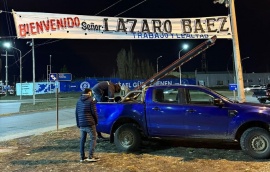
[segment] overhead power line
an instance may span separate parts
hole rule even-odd
[[[146,1],[147,0],[144,0],[139,3],[124,11],[114,16],[116,17],[134,8],[138,6],[139,5],[140,5]]]
[[[104,11],[105,11],[110,8],[122,1],[123,0],[120,0],[115,3],[106,8],[99,12],[95,14],[95,16],[103,12]]]

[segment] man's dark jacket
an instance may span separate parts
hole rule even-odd
[[[77,127],[86,127],[99,124],[98,123],[98,117],[96,107],[96,103],[93,99],[89,94],[82,94],[78,101],[76,105],[76,112],[75,110],[76,117]]]

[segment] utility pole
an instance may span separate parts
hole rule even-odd
[[[50,57],[50,64],[49,71],[50,69],[49,74],[52,73],[51,68],[52,70],[51,61],[51,54]],[[50,82],[50,94],[51,92],[51,80]]]
[[[214,0],[213,3],[218,3],[222,4],[224,3],[226,7],[229,7],[230,9],[231,22],[232,34],[233,37],[232,38],[234,54],[234,61],[235,71],[237,79],[236,80],[238,88],[238,97],[240,102],[245,102],[246,100],[244,90],[244,86],[242,69],[239,44],[238,38],[237,25],[235,10],[235,5],[234,0]]]
[[[35,59],[34,44],[34,40],[32,37],[32,55],[33,69],[33,105],[35,105]]]
[[[12,55],[8,55],[7,51],[6,49],[6,54],[1,54],[1,56],[5,56],[6,58],[6,66],[5,64],[6,71],[5,78],[6,78],[5,82],[6,90],[6,97],[8,93],[7,87],[8,89],[8,56],[14,56]]]
[[[243,79],[242,66],[241,61],[239,44],[238,37],[237,26],[235,10],[235,5],[234,0],[230,0],[230,11],[232,23],[233,42],[234,56],[235,65],[237,81],[238,89],[238,97],[240,102],[245,102],[246,100],[244,90],[244,84]]]
[[[7,91],[8,81],[8,60],[7,56],[8,58],[7,49],[6,51],[6,66],[5,64],[6,72],[6,77],[5,75],[6,78],[5,83],[6,87],[6,91]]]

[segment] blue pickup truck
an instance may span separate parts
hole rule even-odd
[[[96,130],[110,135],[110,142],[115,144],[119,150],[128,152],[138,150],[143,140],[147,140],[152,138],[169,139],[199,139],[206,142],[210,140],[220,140],[237,142],[241,145],[242,150],[254,158],[262,159],[270,157],[270,134],[269,130],[270,120],[270,107],[264,104],[248,103],[247,102],[241,103],[231,100],[220,94],[204,86],[190,85],[169,85],[163,86],[153,85],[145,87],[141,90],[130,91],[127,95],[116,102],[110,102],[97,103],[97,107],[99,118],[99,123]]]

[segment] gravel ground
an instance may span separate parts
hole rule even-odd
[[[118,151],[115,146],[107,141],[102,141],[97,144],[96,153],[102,160],[94,163],[79,163],[79,130],[75,127],[71,127],[60,130],[48,132],[41,135],[25,137],[4,142],[0,142],[0,167],[1,171],[6,172],[17,171],[22,172],[51,171],[55,172],[70,171],[75,171],[112,172],[112,171],[123,172],[135,172],[160,171],[180,172],[184,171],[193,172],[205,171],[218,172],[256,172],[270,172],[270,164],[269,160],[257,160],[250,157],[242,152],[238,144],[231,144],[220,142],[208,142],[207,144],[203,142],[187,141],[172,142],[168,141],[158,142],[149,142],[143,146],[139,152],[131,153],[123,153]]]

